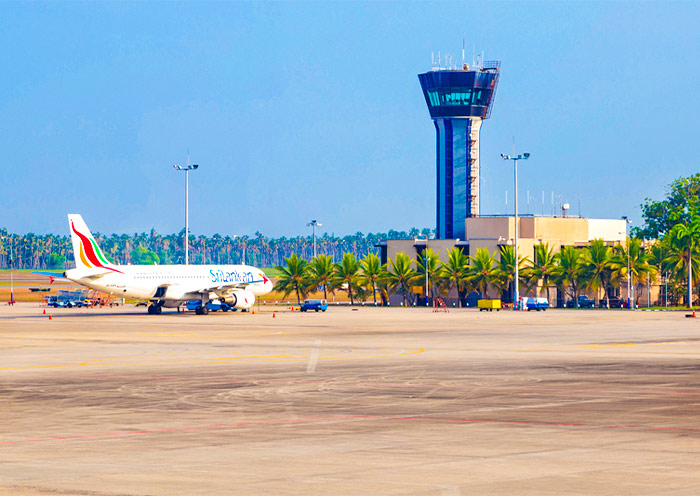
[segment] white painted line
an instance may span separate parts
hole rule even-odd
[[[312,349],[307,367],[307,373],[314,373],[319,359],[320,353],[320,348],[321,341],[317,339],[314,343],[314,348]]]

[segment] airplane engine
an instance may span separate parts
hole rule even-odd
[[[245,290],[237,290],[230,295],[225,298],[224,301],[234,307],[240,309],[248,309],[254,306],[255,300],[255,295],[249,291]]]

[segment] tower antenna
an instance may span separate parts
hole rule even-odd
[[[466,69],[465,64],[465,35],[463,35],[463,39],[462,54],[462,68],[463,70]]]

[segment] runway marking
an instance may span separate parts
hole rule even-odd
[[[421,388],[432,389],[448,389],[475,391],[479,390],[488,391],[508,391],[586,393],[613,394],[689,396],[700,396],[700,391],[675,391],[640,389],[606,389],[566,387],[530,386],[495,386],[472,384],[436,384],[414,383],[389,383],[365,381],[316,381],[312,380],[262,379],[208,378],[169,376],[139,376],[117,375],[71,374],[52,374],[41,377],[125,380],[202,382],[222,382],[239,383],[255,385],[266,384],[299,385],[338,386],[379,387]]]
[[[310,356],[302,355],[274,354],[276,355],[256,355],[221,357],[213,357],[212,359],[199,361],[166,362],[111,362],[107,365],[133,366],[192,365],[219,364],[226,360],[233,361],[231,360],[241,361],[238,363],[259,363],[304,361],[309,360]],[[118,359],[116,358],[107,358],[103,359],[88,360],[83,362],[68,364],[40,365],[7,367],[0,367],[0,370],[22,370],[79,367],[102,365],[104,361]],[[322,361],[337,360],[352,360],[382,358],[405,356],[423,353],[427,350],[421,348],[411,351],[402,350],[397,353],[391,353],[370,355],[350,356],[334,356],[319,358],[317,359]]]
[[[314,373],[320,356],[320,348],[321,340],[316,339],[314,343],[314,347],[311,352],[307,366],[307,373]]]
[[[616,424],[594,424],[570,422],[553,422],[518,420],[481,419],[439,417],[417,416],[413,415],[399,416],[364,415],[341,415],[323,417],[254,421],[229,424],[143,430],[98,434],[63,436],[5,441],[0,441],[0,445],[9,445],[76,440],[90,440],[158,434],[210,430],[217,430],[241,428],[256,426],[303,424],[342,421],[413,421],[444,422],[459,424],[484,424],[545,427],[560,427],[659,431],[688,432],[700,432],[700,428],[684,427],[672,427]]]

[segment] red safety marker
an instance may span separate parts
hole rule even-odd
[[[52,316],[53,315],[49,314],[49,320],[52,320]]]
[[[45,309],[43,309],[43,313],[45,316],[46,313]]]
[[[276,318],[275,312],[273,312],[273,316],[271,317]]]

